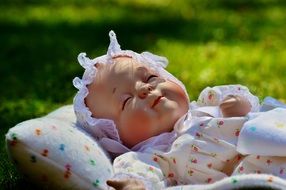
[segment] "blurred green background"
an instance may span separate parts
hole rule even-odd
[[[191,99],[196,99],[200,91],[207,86],[238,83],[248,86],[252,92],[262,98],[269,95],[284,101],[286,100],[286,34],[286,0],[242,0],[238,1],[220,0],[215,1],[209,0],[135,0],[131,1],[97,0],[1,0],[0,5],[0,74],[1,78],[0,87],[0,118],[1,148],[0,187],[4,189],[30,189],[35,188],[28,182],[24,181],[23,177],[17,173],[14,166],[9,162],[4,145],[4,136],[8,129],[21,121],[36,117],[41,116],[63,105],[71,104],[75,91],[71,81],[76,76],[81,76],[83,71],[77,62],[77,55],[81,52],[86,52],[91,57],[95,57],[105,53],[109,42],[108,33],[111,29],[116,32],[122,49],[131,49],[138,52],[147,51],[166,56],[170,62],[168,69],[185,83]]]

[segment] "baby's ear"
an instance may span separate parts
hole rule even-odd
[[[142,54],[141,52],[141,57],[142,55],[145,59],[150,60],[153,62],[154,62],[159,65],[163,68],[166,68],[168,64],[168,59],[165,57],[156,55],[149,52],[143,52]]]

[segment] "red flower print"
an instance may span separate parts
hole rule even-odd
[[[197,163],[197,159],[193,158],[192,157],[191,162],[196,164]]]
[[[172,159],[174,164],[176,164],[176,159],[174,158]]]
[[[221,121],[217,121],[217,126],[219,127],[223,125],[224,123],[224,121],[220,120]]]
[[[240,130],[238,129],[236,129],[235,134],[236,137],[238,137],[240,133]]]
[[[69,170],[71,169],[71,165],[70,164],[66,164],[65,166],[66,170],[70,171]]]
[[[71,176],[71,165],[70,164],[66,164],[65,166],[66,170],[64,174],[64,178],[67,179]]]
[[[240,168],[239,166],[239,173],[242,172],[243,172],[244,168],[242,165]]]
[[[212,163],[210,163],[208,164],[207,165],[208,168],[212,168]]]
[[[153,161],[158,162],[158,158],[157,157],[153,157]]]
[[[42,153],[42,156],[47,157],[48,155],[48,151],[49,153],[48,149],[44,149]]]
[[[193,150],[196,152],[199,150],[197,146],[193,144],[191,145]]]
[[[198,133],[197,131],[195,135],[197,136],[195,137],[201,138],[202,136],[202,134]]]
[[[266,161],[269,166],[272,162],[273,161],[269,159]]]
[[[208,178],[206,181],[206,183],[210,183],[212,180],[212,178]]]
[[[154,170],[154,168],[150,166],[149,169],[152,173]]]

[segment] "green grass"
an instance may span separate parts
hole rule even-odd
[[[233,1],[223,0],[214,1],[198,0],[189,1],[161,0],[151,1],[147,0],[121,1],[89,0],[83,2],[79,0],[64,0],[60,1],[52,0],[30,0],[26,1],[18,0],[2,0],[0,4],[0,73],[1,79],[0,86],[1,90],[0,95],[0,144],[1,148],[0,187],[7,189],[31,189],[32,185],[24,180],[18,173],[8,159],[5,148],[4,137],[9,128],[22,121],[35,117],[41,116],[63,105],[72,103],[73,96],[76,92],[71,82],[75,76],[81,76],[83,71],[76,61],[78,53],[83,51],[92,57],[105,53],[109,42],[108,31],[112,29],[116,32],[122,48],[141,52],[147,50],[167,57],[170,62],[168,69],[186,84],[191,99],[195,99],[204,87],[216,85],[238,83],[248,86],[250,90],[261,98],[268,96],[272,96],[284,101],[286,100],[285,72],[286,68],[286,3],[282,0]]]

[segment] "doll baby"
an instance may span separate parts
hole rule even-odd
[[[141,142],[159,134],[171,131],[176,121],[188,111],[188,100],[183,89],[179,85],[160,76],[158,73],[129,57],[114,57],[114,63],[109,65],[99,64],[97,66],[98,73],[93,83],[88,86],[89,92],[85,100],[88,107],[94,117],[105,118],[113,120],[119,133],[119,136],[123,144],[130,148]]]
[[[285,165],[286,160],[266,157],[261,157],[260,160],[271,160],[272,168],[266,168],[262,166],[253,166],[253,156],[244,157],[236,150],[240,130],[249,117],[243,117],[252,112],[257,112],[259,108],[259,99],[251,94],[246,87],[239,85],[220,86],[203,90],[197,101],[190,104],[188,95],[183,84],[163,68],[168,64],[166,59],[147,52],[140,54],[130,51],[121,50],[114,34],[111,30],[110,35],[111,42],[106,55],[90,60],[83,54],[79,54],[79,62],[86,69],[82,79],[74,78],[74,84],[79,90],[74,99],[74,107],[77,118],[79,124],[84,127],[96,138],[112,157],[117,157],[114,161],[115,177],[122,180],[109,180],[107,184],[119,189],[123,187],[127,189],[139,188],[160,189],[170,185],[185,184],[211,183],[233,174],[249,173],[256,171],[272,173],[276,171],[278,166]],[[246,165],[250,171],[245,169]]]

